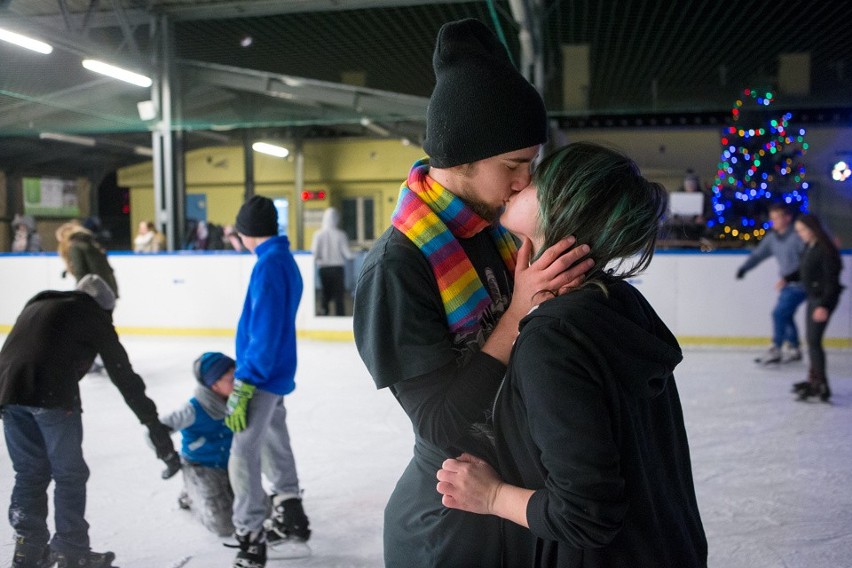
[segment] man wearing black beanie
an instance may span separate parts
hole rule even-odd
[[[296,352],[296,314],[303,290],[303,282],[286,236],[278,236],[278,215],[272,199],[254,195],[242,205],[234,225],[245,247],[257,256],[250,278],[236,337],[236,361],[233,390],[228,399],[225,423],[234,433],[228,465],[228,473],[234,489],[233,523],[239,550],[232,566],[242,568],[264,568],[267,558],[267,545],[272,558],[307,556],[311,553],[307,543],[311,532],[302,505],[301,492],[287,426],[284,396],[295,390]],[[272,488],[272,517],[265,518],[268,499],[263,487],[262,474],[266,476]]]
[[[433,59],[436,82],[427,113],[427,135],[423,146],[429,157],[415,163],[401,189],[391,226],[374,244],[364,263],[355,295],[354,330],[357,347],[378,388],[389,388],[413,423],[415,432],[414,456],[394,490],[385,511],[384,560],[386,567],[500,567],[499,520],[443,507],[435,476],[444,459],[466,452],[494,459],[486,423],[521,319],[538,302],[568,286],[591,266],[591,260],[575,264],[585,253],[581,247],[569,251],[573,238],[556,244],[531,264],[531,243],[527,241],[518,250],[512,237],[496,222],[504,205],[530,182],[530,167],[547,137],[547,116],[543,101],[533,86],[514,68],[503,45],[483,23],[472,19],[446,23],[439,31]]]

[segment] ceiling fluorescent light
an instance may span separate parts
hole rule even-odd
[[[148,147],[140,146],[134,146],[133,150],[134,154],[141,156],[149,157],[153,157],[154,153],[152,148]]]
[[[4,41],[44,54],[49,54],[53,51],[53,47],[46,43],[0,28],[0,40]]]
[[[256,142],[252,144],[252,149],[257,152],[281,158],[286,158],[290,153],[288,149],[283,147],[263,142]]]
[[[39,133],[39,139],[45,139],[92,147],[96,145],[96,141],[94,138],[56,133],[46,132]]]
[[[82,60],[83,67],[92,71],[118,79],[141,87],[150,87],[153,81],[148,77],[101,61],[90,59]]]

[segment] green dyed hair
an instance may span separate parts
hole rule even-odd
[[[543,160],[533,174],[533,183],[536,188],[539,207],[538,229],[544,238],[541,252],[565,237],[573,234],[579,244],[589,244],[590,250],[589,257],[595,260],[595,266],[586,274],[585,283],[603,286],[602,279],[604,274],[621,279],[629,278],[643,271],[650,263],[654,252],[659,227],[667,206],[667,192],[660,184],[648,181],[640,175],[638,168],[632,160],[615,150],[596,144],[583,142],[570,144],[555,151]],[[633,263],[627,261],[638,256]]]

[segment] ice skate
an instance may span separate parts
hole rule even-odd
[[[15,546],[11,568],[50,568],[55,564],[56,558],[49,546],[45,545],[34,545],[27,542],[24,537],[18,536],[15,541]]]
[[[799,348],[794,346],[784,345],[781,351],[781,355],[780,362],[783,364],[794,362],[802,360],[802,354]]]
[[[309,521],[303,510],[301,499],[297,498],[285,498],[275,495],[273,499],[273,508],[272,517],[263,522],[269,549],[269,557],[277,559],[296,558],[311,556],[311,550],[307,542],[310,537]]]
[[[762,365],[768,365],[773,364],[780,363],[782,358],[781,351],[778,347],[773,346],[765,353],[759,357],[755,358],[755,362]]]
[[[265,568],[267,556],[266,549],[266,543],[264,530],[249,531],[242,529],[238,529],[234,536],[235,536],[239,550],[233,563],[231,568]]]
[[[829,402],[831,395],[831,390],[825,382],[815,384],[811,383],[797,393],[798,395],[797,400],[802,401],[806,401],[811,397],[818,397],[823,402]]]
[[[115,554],[110,551],[101,553],[90,551],[79,553],[56,553],[57,562],[57,568],[117,568],[111,563],[115,558]]]

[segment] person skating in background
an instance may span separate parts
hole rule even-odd
[[[139,253],[150,253],[159,252],[164,249],[164,239],[162,235],[156,228],[155,224],[151,221],[140,221],[138,228],[136,237],[134,239],[134,252]]]
[[[57,241],[57,251],[65,266],[65,271],[73,276],[77,282],[88,274],[95,274],[104,280],[110,287],[116,298],[119,298],[118,286],[111,266],[109,262],[105,251],[96,239],[94,234],[76,221],[70,221],[59,226],[55,233]]]
[[[793,228],[794,217],[789,207],[781,203],[775,203],[769,207],[769,216],[773,229],[764,237],[737,271],[736,275],[737,279],[742,279],[746,273],[773,255],[778,263],[780,278],[777,282],[778,298],[772,313],[772,345],[766,353],[755,360],[761,364],[787,363],[802,360],[799,334],[794,318],[798,306],[802,304],[806,297],[805,291],[800,282],[788,282],[783,278],[798,269],[804,243]]]
[[[429,157],[415,163],[402,187],[391,227],[378,239],[365,259],[355,294],[354,331],[358,350],[378,389],[388,388],[410,418],[415,432],[414,454],[387,503],[384,520],[384,561],[386,568],[473,567],[493,568],[500,565],[500,520],[443,508],[433,478],[442,461],[463,451],[482,452],[492,447],[486,425],[520,321],[543,291],[560,290],[588,270],[591,260],[565,271],[589,251],[585,246],[565,252],[574,242],[567,238],[530,265],[529,241],[518,250],[512,237],[496,221],[508,198],[528,185],[531,165],[547,137],[548,120],[543,100],[533,86],[516,70],[495,34],[480,21],[470,19],[444,24],[438,34],[433,61],[437,81],[427,112],[425,149]]]
[[[344,277],[346,261],[353,258],[346,233],[338,227],[340,219],[338,211],[334,207],[329,207],[324,211],[321,229],[314,234],[311,247],[318,270],[320,282],[322,287],[321,308],[321,315],[331,315],[330,304],[334,302],[336,316],[345,316],[345,305],[344,301],[345,291]]]
[[[97,275],[109,285],[117,300],[119,296],[117,282],[112,268],[108,260],[106,252],[93,232],[75,220],[65,223],[58,227],[55,233],[58,253],[66,268],[62,273],[63,279],[69,272],[78,283],[83,277],[89,274]],[[98,355],[93,362],[89,372],[94,373],[101,373],[103,369],[102,359]],[[98,218],[89,217],[87,221]]]
[[[789,282],[801,282],[807,294],[806,331],[809,359],[808,380],[794,384],[793,389],[800,401],[813,397],[818,397],[823,401],[828,401],[832,397],[826,373],[826,359],[823,344],[823,339],[829,320],[839,301],[839,297],[843,287],[840,283],[840,273],[843,266],[838,248],[817,217],[811,214],[806,214],[797,219],[794,224],[795,230],[805,245],[799,269],[784,278]]]
[[[155,403],[146,396],[144,381],[133,369],[111,321],[116,298],[107,283],[98,276],[89,274],[80,279],[74,291],[43,291],[29,300],[17,319],[0,352],[0,405],[6,445],[16,474],[8,517],[17,537],[13,563],[14,568],[44,568],[57,563],[60,568],[103,568],[112,566],[113,552],[96,553],[90,550],[88,523],[85,518],[86,488],[89,472],[82,450],[82,404],[78,383],[89,369],[96,354],[101,354],[110,379],[141,423],[147,428],[158,458],[164,460],[172,472],[179,461],[166,426],[159,422]],[[52,480],[54,484],[53,494],[55,530],[51,539],[47,522],[48,508],[48,487]]]
[[[173,431],[180,431],[182,441],[180,453],[184,487],[179,503],[182,508],[187,509],[210,531],[220,536],[227,536],[235,532],[232,521],[233,509],[233,494],[228,475],[228,463],[233,433],[226,425],[224,420],[227,413],[226,403],[233,390],[235,363],[233,359],[220,352],[205,352],[193,363],[193,371],[197,384],[193,396],[180,408],[162,417],[161,422]]]
[[[235,228],[231,225],[227,225],[223,227],[224,243],[226,249],[231,249],[237,252],[247,252]]]
[[[227,402],[228,414],[224,421],[234,432],[228,469],[234,493],[233,522],[239,549],[233,568],[262,568],[266,565],[268,543],[270,557],[292,557],[310,555],[310,549],[307,544],[311,531],[302,505],[301,492],[287,426],[284,396],[294,391],[297,362],[295,319],[303,288],[301,275],[289,247],[288,237],[278,235],[277,211],[270,198],[255,195],[243,204],[237,216],[235,226],[245,247],[257,256],[250,278],[243,309],[237,328],[235,381],[232,393]],[[268,497],[264,489],[262,472],[272,486],[272,518],[266,518]]]
[[[41,238],[36,229],[36,223],[34,218],[30,215],[24,215],[16,214],[13,219],[12,226],[14,233],[11,249],[12,252],[42,252]]]

